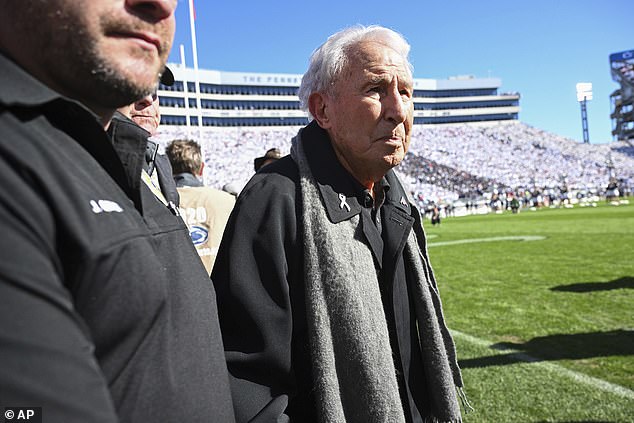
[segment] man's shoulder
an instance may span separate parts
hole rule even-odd
[[[235,196],[227,192],[210,187],[202,186],[185,186],[179,187],[177,189],[181,198],[181,202],[185,201],[190,197],[203,197],[215,200],[215,201],[230,202],[235,202]]]
[[[61,112],[47,114],[43,107],[6,107],[0,103],[0,156],[15,167],[21,166],[37,174],[53,169],[65,173],[71,173],[60,163],[65,160],[70,160],[79,166],[89,167],[87,151],[80,146],[80,141],[84,141],[89,138],[94,141],[101,135],[105,137],[105,132],[101,134],[97,132],[100,128],[91,127],[91,121],[77,121],[80,128],[72,134],[67,133],[55,123],[71,117]]]
[[[299,170],[297,165],[290,155],[286,155],[272,163],[265,166],[255,175],[261,174],[264,175],[277,175],[295,180],[299,180]]]

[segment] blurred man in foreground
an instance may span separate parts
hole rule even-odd
[[[215,293],[190,241],[185,225],[140,180],[145,151],[145,136],[124,144],[113,144],[105,131],[116,109],[153,92],[164,66],[174,34],[175,0],[0,1],[0,178],[0,231],[0,407],[20,406],[40,407],[46,422],[117,422],[234,421],[216,311]]]
[[[382,27],[353,27],[332,35],[313,55],[299,91],[300,100],[314,120],[293,139],[291,154],[259,170],[240,194],[225,231],[213,271],[237,420],[241,422],[297,421],[306,422],[461,422],[458,396],[462,383],[451,336],[445,325],[435,279],[430,266],[420,216],[393,170],[403,160],[409,145],[413,120],[413,78],[408,58],[409,46],[400,34]]]
[[[194,140],[174,140],[166,148],[166,153],[174,172],[173,176],[180,196],[180,206],[181,216],[189,228],[191,238],[202,261],[208,273],[211,273],[219,245],[228,219],[235,202],[235,196],[223,191],[204,186],[200,179],[203,174],[204,164],[200,147]]]

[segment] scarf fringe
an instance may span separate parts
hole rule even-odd
[[[457,387],[458,395],[464,408],[465,414],[467,414],[475,411],[475,410],[471,405],[468,400],[466,393],[463,387]]]
[[[453,420],[440,420],[434,417],[425,417],[423,423],[463,423],[463,422],[462,418],[458,418]]]

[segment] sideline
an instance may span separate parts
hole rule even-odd
[[[577,372],[556,364],[533,357],[518,350],[510,349],[504,349],[505,353],[513,353],[515,357],[525,362],[530,363],[548,370],[570,378],[577,382],[623,397],[629,399],[634,399],[634,391],[622,386],[581,373]],[[466,334],[456,330],[449,330],[454,336],[481,347],[485,347],[496,351],[500,351],[491,347],[492,343],[488,341]]]
[[[533,236],[527,235],[522,236],[506,236],[483,238],[477,238],[467,239],[448,241],[432,242],[428,243],[428,247],[452,245],[475,243],[487,242],[506,241],[534,241],[543,240],[547,237],[537,235]]]

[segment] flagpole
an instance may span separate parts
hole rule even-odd
[[[186,66],[185,54],[184,45],[180,43],[180,51],[181,65],[183,69],[183,75],[184,75],[183,79],[185,102],[185,113],[186,117],[187,137],[190,138],[191,136],[191,130],[189,114],[189,103],[188,84]]]
[[[192,48],[195,79],[196,104],[197,106],[198,123],[199,137],[199,142],[202,148],[202,115],[200,95],[200,85],[199,80],[198,61],[195,24],[195,14],[193,0],[189,0],[190,28]]]

